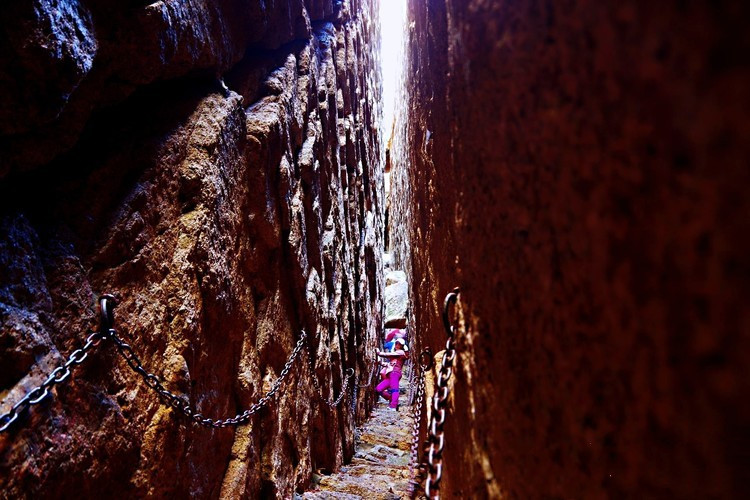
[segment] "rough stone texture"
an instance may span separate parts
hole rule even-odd
[[[395,270],[386,273],[385,277],[385,281],[386,287],[390,285],[395,284],[401,282],[406,282],[407,278],[405,272],[400,270]]]
[[[385,325],[400,328],[404,327],[407,320],[408,310],[409,287],[402,270],[387,274],[386,281],[391,281],[396,277],[404,276],[402,281],[392,282],[385,287],[384,297],[385,301]],[[395,274],[400,272],[400,276]]]
[[[750,71],[747,2],[640,2],[448,0],[444,2],[411,0],[405,100],[391,151],[394,182],[389,214],[393,243],[397,268],[407,269],[412,286],[414,322],[422,343],[439,352],[445,339],[439,316],[443,297],[453,286],[461,286],[463,321],[452,408],[447,418],[443,495],[452,498],[738,498],[746,493],[750,418],[749,286],[750,182]]]
[[[81,344],[87,328],[93,326],[95,295],[112,290],[121,296],[115,319],[121,335],[171,390],[184,394],[207,417],[231,416],[254,403],[272,386],[303,328],[311,335],[317,376],[327,397],[338,396],[345,368],[356,367],[358,384],[367,384],[382,319],[382,158],[375,127],[380,114],[376,24],[371,1],[245,2],[236,1],[68,2],[10,2],[0,22],[0,145],[4,177],[0,184],[0,354],[3,362],[0,411],[4,412]],[[192,426],[164,405],[105,343],[45,402],[23,416],[11,432],[0,435],[0,497],[158,497],[288,497],[306,487],[315,468],[336,469],[354,453],[354,420],[349,397],[333,411],[315,394],[304,356],[294,364],[288,381],[272,404],[242,428],[210,430]],[[356,406],[360,420],[372,404],[373,396],[361,393]],[[224,92],[214,75],[223,75],[230,89]]]
[[[337,473],[329,475],[316,475],[313,481],[314,488],[302,495],[300,499],[319,500],[335,499],[350,500],[395,500],[408,497],[409,468],[412,424],[413,420],[412,408],[402,404],[401,409],[397,412],[390,410],[384,399],[380,399],[369,419],[362,427],[357,429],[356,450],[352,460]],[[409,391],[408,377],[401,377],[400,388],[404,395]]]
[[[64,0],[10,0],[4,7],[0,23],[0,148],[0,177],[11,171],[44,164],[75,144],[93,112],[120,100],[145,84],[171,79],[190,74],[221,75],[238,63],[247,53],[279,48],[292,40],[310,40],[314,23],[336,18],[350,3],[336,0],[276,0],[269,2],[237,0]],[[360,1],[353,0],[355,12],[359,12]]]

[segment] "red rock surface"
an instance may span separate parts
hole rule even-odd
[[[382,158],[375,127],[380,113],[376,25],[372,21],[372,1],[280,1],[65,2],[52,0],[8,5],[0,22],[0,144],[3,178],[0,182],[0,339],[2,414],[82,344],[87,327],[93,326],[95,295],[114,290],[122,297],[116,313],[118,331],[171,390],[184,394],[207,417],[231,416],[257,401],[277,378],[303,327],[312,336],[317,377],[327,398],[339,395],[346,367],[356,368],[356,383],[365,384],[382,320]],[[24,415],[10,433],[0,434],[0,496],[7,498],[57,497],[286,498],[306,487],[315,468],[337,469],[354,451],[354,421],[349,398],[332,410],[315,394],[304,357],[295,363],[276,400],[243,428],[209,430],[190,425],[162,403],[105,344],[49,400]],[[361,393],[355,408],[362,420],[372,403],[372,396]],[[216,76],[222,76],[230,90],[223,90]]]
[[[342,6],[338,0],[280,0],[272,2],[246,2],[239,0],[190,0],[149,2],[142,0],[35,0],[30,2],[12,1],[6,7],[0,21],[0,145],[0,174],[44,164],[74,145],[93,111],[119,101],[145,84],[191,75],[219,76],[229,70],[250,52],[277,49],[292,41],[306,41],[312,36],[312,23],[335,19]],[[353,7],[359,12],[359,1]]]
[[[423,344],[438,352],[445,341],[439,317],[442,298],[453,286],[462,286],[463,329],[458,342],[460,362],[455,375],[454,397],[446,428],[444,497],[454,498],[739,498],[746,489],[750,383],[749,316],[750,206],[746,192],[750,181],[750,76],[747,2],[590,2],[451,0],[444,2],[411,0],[404,97],[391,154],[393,183],[389,217],[396,264],[409,270],[414,319]]]

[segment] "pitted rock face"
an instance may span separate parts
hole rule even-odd
[[[586,2],[462,0],[411,0],[402,104],[390,153],[392,182],[389,219],[396,267],[408,271],[417,336],[436,353],[446,342],[440,319],[441,300],[454,286],[460,286],[462,319],[451,409],[446,420],[443,498],[738,498],[746,495],[750,378],[750,353],[748,349],[750,224],[747,188],[750,184],[748,31],[739,19],[750,19],[748,2]]]
[[[35,0],[31,2],[10,1],[0,22],[0,133],[11,135],[0,139],[0,178],[11,172],[42,166],[74,146],[96,112],[122,100],[147,84],[195,75],[220,76],[233,69],[246,58],[265,58],[277,51],[288,53],[283,47],[292,42],[304,43],[312,39],[313,24],[350,18],[348,3],[335,0],[281,0],[270,3],[233,0],[128,1],[110,0],[92,2],[85,1]],[[356,4],[354,17],[364,19],[370,3]],[[375,29],[362,21],[357,21],[363,33]],[[310,14],[305,3],[309,4],[318,15]]]
[[[378,135],[357,133],[362,128],[373,129],[379,117],[377,43],[371,3],[287,1],[266,7],[252,1],[120,3],[108,12],[103,3],[68,2],[65,9],[50,10],[55,2],[42,2],[34,12],[37,25],[55,21],[60,42],[30,39],[30,45],[58,51],[77,79],[64,90],[53,74],[12,73],[40,81],[59,102],[60,112],[43,116],[50,108],[40,93],[25,96],[10,109],[0,108],[0,123],[11,128],[13,111],[27,109],[29,116],[0,141],[6,150],[0,200],[0,353],[5,364],[0,389],[3,413],[80,346],[95,321],[95,295],[112,290],[121,298],[114,315],[119,334],[171,391],[183,394],[205,417],[231,417],[256,402],[276,381],[303,328],[309,335],[315,375],[330,400],[340,394],[346,368],[355,369],[357,383],[367,383],[378,331],[382,330],[382,161]],[[289,497],[307,485],[315,468],[335,469],[353,454],[353,405],[361,420],[372,404],[372,396],[361,392],[355,406],[347,395],[340,406],[331,410],[313,390],[306,348],[276,398],[243,428],[210,430],[193,426],[162,404],[105,341],[48,401],[33,408],[10,433],[0,434],[0,486],[7,497],[99,496],[105,491],[116,497]],[[9,85],[12,69],[0,57],[0,83]],[[14,62],[45,73],[34,58]],[[73,38],[64,35],[72,24],[78,27]],[[0,43],[16,43],[13,32]],[[213,75],[222,75],[227,91]]]
[[[9,2],[0,23],[4,35],[0,40],[0,121],[0,134],[17,134],[30,132],[41,125],[56,120],[73,93],[92,69],[98,46],[94,31],[92,13],[81,1],[41,0],[33,2]]]

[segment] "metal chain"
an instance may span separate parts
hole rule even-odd
[[[352,418],[352,422],[356,428],[357,415],[358,395],[359,376],[357,378],[357,366],[356,355],[359,351],[359,347],[358,336],[355,331],[353,341],[354,339],[354,347],[355,357],[354,366],[352,369],[353,380],[352,385],[352,397],[350,407]]]
[[[359,384],[355,383],[353,384],[352,385],[352,389],[353,395],[352,393],[351,409],[353,417],[353,419],[356,424],[356,418],[358,398],[358,391],[359,393],[358,385]]]
[[[427,474],[424,491],[427,498],[439,498],[439,490],[443,472],[442,454],[444,449],[444,428],[447,403],[450,391],[448,384],[452,374],[452,368],[456,355],[454,340],[457,327],[449,318],[450,307],[455,305],[458,299],[459,289],[456,288],[446,296],[443,313],[443,320],[447,335],[446,347],[439,371],[436,390],[433,397],[428,429],[429,437],[427,442],[429,446],[427,450]]]
[[[140,359],[131,346],[121,339],[113,327],[114,321],[113,310],[117,302],[112,295],[104,294],[99,300],[101,323],[100,332],[90,332],[83,347],[72,352],[65,364],[53,370],[43,383],[29,392],[6,413],[0,416],[0,433],[6,431],[18,418],[20,414],[31,406],[38,404],[48,396],[50,388],[67,380],[71,374],[71,370],[86,359],[90,351],[104,340],[112,340],[119,353],[134,372],[142,377],[147,387],[155,391],[162,402],[188,417],[192,422],[206,427],[219,428],[244,424],[255,414],[267,405],[273,399],[290,372],[294,362],[304,347],[307,334],[303,331],[281,372],[268,392],[249,408],[233,417],[222,419],[212,419],[204,416],[192,405],[180,396],[166,389],[162,381],[157,375],[146,370]],[[339,396],[334,400],[330,400],[324,395],[316,375],[312,359],[311,346],[308,361],[311,372],[311,378],[316,391],[323,401],[331,408],[338,407],[348,392],[348,386],[355,373],[353,368],[347,369]],[[358,387],[355,382],[352,406],[354,412],[356,408]]]
[[[349,382],[354,375],[354,368],[347,368],[340,394],[334,401],[330,400],[324,395],[320,384],[317,378],[313,360],[312,343],[308,343],[308,354],[307,352],[308,365],[310,369],[312,382],[315,389],[321,400],[331,408],[334,408],[338,406],[346,395]]]
[[[195,423],[206,427],[219,428],[244,424],[256,413],[266,406],[274,397],[288,375],[295,360],[303,348],[307,333],[303,331],[295,347],[286,362],[280,374],[276,379],[267,393],[247,409],[233,417],[222,419],[213,419],[205,417],[193,406],[177,395],[166,389],[158,376],[147,371],[143,366],[138,356],[128,344],[122,341],[112,329],[111,336],[120,354],[124,358],[131,369],[143,378],[146,385],[156,392],[162,402],[183,414]]]
[[[373,379],[375,375],[378,371],[378,364],[377,360],[371,360],[368,364],[372,366],[374,366],[373,367],[370,372],[369,378],[367,384],[358,384],[358,388],[363,388],[370,387],[372,384]]]
[[[430,350],[426,348],[420,356],[420,366],[415,365],[416,383],[417,387],[416,392],[415,405],[413,417],[411,453],[409,467],[409,495],[411,499],[415,499],[418,493],[419,487],[424,480],[425,470],[422,464],[419,464],[418,454],[420,431],[425,389],[425,372],[432,368],[432,354]]]
[[[147,371],[132,347],[120,338],[113,327],[114,320],[113,309],[116,305],[115,297],[107,294],[99,298],[101,324],[99,332],[90,333],[84,346],[74,351],[64,365],[55,369],[40,386],[29,392],[6,413],[0,416],[0,432],[6,431],[24,410],[41,402],[49,393],[50,388],[67,380],[71,373],[72,368],[82,363],[87,357],[89,352],[103,341],[112,339],[119,353],[125,360],[130,368],[144,379],[145,384],[157,393],[161,401],[183,414],[196,424],[208,427],[219,428],[244,424],[256,413],[266,406],[273,399],[288,375],[294,362],[304,347],[307,334],[303,331],[284,367],[269,391],[248,409],[231,418],[215,419],[204,417],[196,408],[179,396],[166,389],[158,376]]]
[[[101,332],[90,332],[83,347],[77,349],[72,352],[66,362],[61,366],[52,371],[43,383],[29,392],[6,413],[0,416],[0,433],[6,431],[18,418],[20,414],[31,406],[38,404],[44,400],[49,394],[49,390],[55,385],[66,381],[70,376],[72,372],[71,370],[82,363],[87,357],[89,352],[100,344],[105,337]]]

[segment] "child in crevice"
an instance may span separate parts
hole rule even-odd
[[[395,339],[399,338],[406,339],[406,329],[394,328],[386,331],[385,342],[384,348],[387,353],[393,350],[395,343]]]
[[[378,356],[388,359],[388,364],[385,370],[386,378],[376,387],[376,391],[382,395],[386,400],[390,399],[390,403],[389,407],[393,410],[398,410],[399,392],[399,384],[408,346],[403,338],[398,338],[394,340],[394,350],[391,352],[378,351]]]

